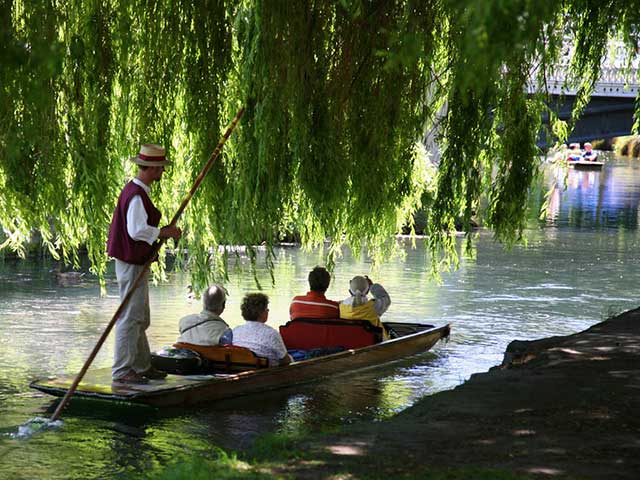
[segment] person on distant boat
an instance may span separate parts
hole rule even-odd
[[[323,267],[317,266],[308,274],[308,279],[310,291],[306,295],[296,296],[292,301],[290,307],[290,319],[293,320],[297,318],[324,319],[334,319],[340,316],[339,302],[329,300],[325,297],[325,293],[329,286],[331,278],[329,272]]]
[[[279,332],[266,324],[269,313],[269,299],[266,295],[259,293],[251,293],[244,296],[241,306],[241,314],[247,322],[233,329],[233,345],[247,348],[258,356],[269,359],[269,366],[282,366],[290,364],[292,359],[288,353],[285,345]]]
[[[220,316],[224,310],[226,305],[226,294],[224,289],[218,285],[212,285],[206,289],[203,295],[203,310],[198,314],[194,314],[188,315],[180,319],[179,326],[180,335],[177,340],[178,343],[186,343],[206,346],[231,344],[233,336],[232,331],[229,326]]]
[[[172,161],[166,159],[164,147],[153,144],[146,144],[141,146],[139,154],[129,160],[138,165],[138,175],[131,181],[127,183],[120,194],[112,219],[107,240],[107,254],[115,259],[115,268],[121,301],[126,296],[153,253],[153,244],[159,238],[172,238],[177,241],[181,236],[181,230],[174,225],[170,225],[159,228],[161,213],[154,205],[150,198],[150,187],[153,182],[160,181],[166,166],[170,165]],[[112,378],[114,382],[125,383],[147,383],[149,379],[162,379],[167,375],[151,366],[151,356],[146,331],[150,323],[148,276],[148,269],[130,297],[129,302],[116,322],[114,360],[112,368]]]
[[[581,160],[582,156],[582,152],[580,148],[580,144],[578,143],[571,143],[569,146],[567,161],[577,161]]]
[[[594,161],[597,157],[597,155],[593,150],[592,144],[588,142],[587,141],[584,145],[585,152],[581,155],[585,160],[592,161]]]
[[[382,324],[380,318],[388,309],[391,303],[390,297],[382,285],[373,282],[366,276],[356,276],[350,281],[349,286],[350,297],[347,298],[340,303],[340,317],[343,319],[355,319],[366,320],[383,330],[383,339],[388,339],[388,335]],[[371,292],[373,299],[366,297]]]

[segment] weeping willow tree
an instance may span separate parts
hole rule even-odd
[[[451,232],[455,218],[462,218],[469,231],[471,215],[480,213],[499,241],[510,244],[522,238],[528,189],[536,175],[539,162],[535,144],[544,111],[552,117],[543,86],[567,39],[575,46],[571,67],[579,92],[574,113],[576,118],[589,100],[610,37],[623,38],[632,56],[638,43],[639,6],[637,1],[417,0],[203,0],[199,2],[167,0],[0,0],[0,219],[3,247],[21,253],[36,231],[49,250],[71,264],[78,261],[78,250],[86,247],[94,273],[103,278],[107,261],[104,245],[109,222],[120,188],[136,172],[127,160],[145,142],[165,144],[174,164],[152,196],[169,219],[215,146],[223,128],[241,105],[247,108],[241,124],[182,218],[181,262],[191,271],[197,288],[224,271],[225,258],[218,245],[276,243],[285,233],[296,232],[305,246],[313,247],[330,238],[329,263],[344,242],[356,249],[365,246],[374,259],[383,259],[393,247],[392,237],[418,208],[426,208],[430,250],[446,264],[456,260]],[[437,123],[442,157],[435,174],[420,140]],[[556,119],[549,134],[561,141],[570,127]],[[526,94],[531,77],[540,86],[538,95]]]

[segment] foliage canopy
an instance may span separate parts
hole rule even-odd
[[[621,36],[633,54],[638,43],[638,1],[574,0],[303,0],[185,1],[165,0],[0,0],[0,223],[5,233],[4,247],[21,251],[35,229],[49,248],[72,263],[81,245],[87,248],[94,272],[102,278],[107,260],[104,245],[110,218],[121,186],[136,172],[126,158],[136,153],[140,143],[153,142],[165,145],[175,164],[154,192],[154,200],[169,219],[215,146],[222,130],[242,104],[248,108],[242,122],[180,223],[186,233],[183,242],[196,287],[203,285],[224,266],[217,245],[271,243],[294,230],[308,247],[331,238],[330,256],[343,241],[355,247],[364,244],[377,259],[389,251],[390,239],[420,206],[427,209],[429,241],[434,253],[450,260],[453,245],[449,234],[455,218],[462,217],[467,226],[483,195],[488,201],[484,219],[499,241],[510,243],[521,237],[528,188],[537,172],[537,138],[546,95],[527,96],[526,89],[532,70],[542,86],[568,36],[576,46],[572,66],[581,87],[576,113],[586,104],[611,35]],[[420,141],[432,126],[439,124],[440,163],[435,176]]]

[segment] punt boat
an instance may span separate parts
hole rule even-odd
[[[169,375],[163,380],[151,380],[146,384],[125,384],[111,383],[111,368],[90,369],[78,386],[73,397],[99,399],[108,401],[150,405],[158,407],[188,405],[231,398],[315,381],[360,369],[376,366],[428,351],[440,340],[448,338],[450,331],[450,325],[437,326],[415,323],[384,322],[387,329],[394,332],[395,338],[360,348],[353,348],[327,355],[294,362],[286,366],[267,368],[258,368],[236,373],[219,373],[192,375]],[[75,374],[34,380],[29,387],[54,396],[64,396],[74,380]]]
[[[569,166],[577,170],[601,170],[604,164],[604,162],[588,160],[578,160],[580,161],[569,162]]]

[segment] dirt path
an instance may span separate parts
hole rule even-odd
[[[475,466],[551,478],[640,479],[640,308],[598,324],[581,333],[529,342],[511,342],[503,366],[475,376],[461,386],[426,398],[389,421],[358,425],[347,433],[313,438],[305,446],[314,462],[296,462],[285,469],[297,478],[397,478],[403,475],[419,475],[433,467],[454,467]]]

